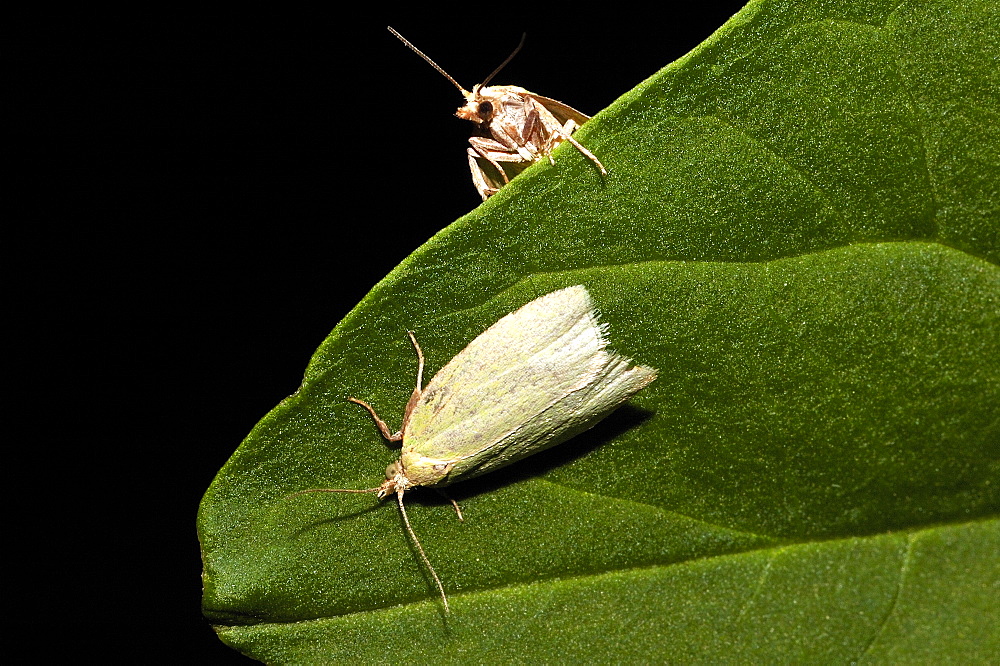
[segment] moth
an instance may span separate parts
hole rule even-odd
[[[437,586],[446,614],[450,611],[444,587],[409,522],[403,500],[405,491],[420,486],[439,488],[493,471],[563,442],[597,423],[657,377],[657,369],[633,365],[631,360],[607,350],[606,325],[599,322],[587,289],[579,284],[543,295],[500,319],[455,356],[423,387],[424,356],[413,332],[408,332],[418,358],[415,388],[405,408],[400,431],[393,432],[369,404],[352,396],[349,400],[367,409],[385,440],[403,442],[399,459],[388,466],[382,486],[366,489],[308,489],[287,497],[316,492],[377,493],[379,499],[395,495],[408,533]],[[451,500],[460,520],[462,516],[458,504]]]
[[[518,52],[524,44],[524,36],[515,51],[481,83],[474,86],[471,92],[466,90],[442,68],[391,27],[389,31],[455,85],[467,101],[454,115],[477,124],[476,134],[470,138],[467,155],[473,183],[484,201],[530,165],[546,156],[553,165],[552,151],[563,141],[569,142],[595,165],[604,177],[608,172],[597,157],[572,137],[573,132],[590,118],[586,115],[567,105],[516,86],[486,86]]]

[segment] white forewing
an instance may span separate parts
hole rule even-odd
[[[655,369],[631,367],[628,359],[605,351],[604,328],[596,318],[588,291],[580,285],[546,294],[499,320],[451,360],[428,384],[411,414],[404,433],[405,446],[427,458],[455,463],[450,480],[481,474],[558,443],[591,426],[655,378]]]
[[[404,441],[426,455],[434,455],[436,439],[445,436],[450,440],[464,433],[466,439],[477,439],[479,450],[498,439],[518,425],[516,414],[537,413],[566,393],[586,384],[599,367],[593,360],[604,344],[592,316],[589,294],[581,287],[572,287],[543,296],[502,318],[474,340],[433,377],[413,410],[404,433]],[[447,452],[464,455],[476,449],[460,446],[457,452],[453,440]]]

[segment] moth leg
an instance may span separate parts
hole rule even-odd
[[[478,137],[473,137],[468,140],[472,146],[468,151],[470,157],[479,157],[489,162],[500,174],[504,180],[504,184],[508,183],[509,179],[499,162],[503,161],[510,162],[518,162],[523,161],[520,155],[494,140]]]
[[[603,175],[607,176],[608,172],[596,156],[571,136],[571,133],[577,129],[578,125],[570,118],[563,127],[561,133],[565,136],[565,140],[569,142],[580,152],[597,166]]]
[[[402,430],[392,433],[386,423],[380,418],[372,407],[365,402],[350,396],[348,400],[364,407],[371,415],[375,421],[382,435],[390,442],[397,442],[402,440]]]
[[[498,141],[482,137],[473,137],[469,139],[471,146],[467,151],[474,182],[485,200],[490,195],[494,194],[504,185],[508,183],[511,177],[501,163],[513,165],[512,170],[514,176],[525,168],[539,159],[541,155],[535,155],[526,147],[520,146],[515,148],[511,148]],[[480,158],[491,165],[499,174],[503,181],[492,179],[478,162]]]
[[[479,156],[472,148],[469,148],[467,157],[474,185],[484,201],[490,196],[498,192],[500,184],[489,182],[483,169],[478,162]]]
[[[404,411],[404,415],[400,432],[405,432],[410,416],[421,398],[422,392],[422,379],[424,367],[424,357],[421,349],[412,331],[407,331],[418,357],[418,368],[415,388],[414,389]]]
[[[416,384],[416,389],[418,392],[422,391],[422,379],[424,367],[424,356],[420,347],[416,339],[413,331],[407,331],[416,352],[418,359],[418,368]]]
[[[527,146],[519,146],[511,148],[497,141],[481,137],[471,137],[469,141],[474,151],[478,156],[491,162],[495,167],[500,168],[500,162],[528,165],[538,160],[541,155],[533,153]]]
[[[455,500],[449,496],[442,489],[434,488],[438,493],[452,504],[455,511],[460,522],[464,522],[463,515],[459,506]]]
[[[580,126],[572,119],[567,119],[566,123],[561,128],[557,128],[552,134],[551,143],[551,147],[548,153],[550,164],[554,165],[555,161],[551,151],[570,136]]]

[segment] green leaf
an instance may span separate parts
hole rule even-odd
[[[313,357],[301,387],[256,426],[209,488],[198,516],[205,563],[204,611],[227,644],[266,662],[759,661],[986,661],[1000,652],[1000,559],[1000,131],[1000,16],[989,2],[808,1],[752,2],[710,39],[596,116],[577,135],[611,171],[605,180],[570,145],[559,148],[555,165],[534,166],[481,207],[435,236],[392,272],[342,321]],[[408,494],[411,521],[449,594],[453,612],[447,618],[393,506],[366,495],[312,494],[283,499],[299,489],[375,487],[395,455],[351,396],[369,401],[395,426],[414,384],[415,359],[404,331],[414,329],[432,374],[496,319],[544,292],[586,283],[610,328],[613,349],[660,369],[660,378],[596,428],[556,448],[450,489],[467,516],[461,524],[441,497],[419,489]]]

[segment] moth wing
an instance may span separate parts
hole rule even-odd
[[[644,366],[633,366],[630,359],[619,355],[601,351],[601,368],[584,388],[567,394],[548,408],[523,421],[518,427],[477,456],[470,456],[456,462],[451,471],[452,479],[473,477],[486,473],[563,442],[592,427],[656,378],[658,370]]]
[[[570,119],[574,120],[577,125],[581,125],[590,119],[590,117],[567,105],[556,100],[532,93],[528,93],[540,103],[558,120],[561,125],[564,125],[566,121]]]
[[[449,478],[441,481],[442,485],[461,478],[481,474],[553,445],[589,427],[655,378],[655,370],[629,366],[629,360],[605,351],[604,328],[597,320],[588,291],[580,285],[552,292],[503,317],[453,358],[427,385],[409,417],[404,434],[404,448],[426,459],[454,464]]]
[[[404,445],[413,447],[426,456],[455,458],[471,454],[495,442],[515,428],[523,415],[537,413],[566,393],[586,385],[595,370],[592,360],[602,346],[600,333],[594,324],[590,298],[585,288],[578,286],[556,291],[541,297],[500,319],[473,341],[438,372],[424,389],[408,420],[404,434]]]

